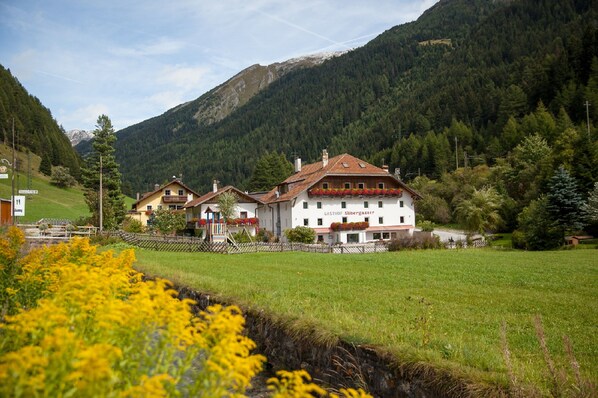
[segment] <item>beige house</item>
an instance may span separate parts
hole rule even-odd
[[[199,197],[197,193],[184,184],[180,179],[175,178],[168,183],[161,186],[156,183],[154,191],[145,193],[132,205],[132,210],[128,211],[128,216],[139,221],[146,227],[151,218],[154,211],[159,209],[182,210],[185,204]]]

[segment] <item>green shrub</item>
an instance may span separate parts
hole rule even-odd
[[[284,231],[284,233],[289,242],[308,243],[314,243],[316,236],[315,230],[311,228],[303,226],[298,226],[293,229],[288,229]]]
[[[389,251],[395,251],[411,249],[439,249],[444,247],[440,240],[438,236],[431,236],[419,235],[417,236],[409,236],[392,239],[387,245]]]
[[[125,232],[134,233],[140,233],[144,232],[144,228],[141,222],[141,221],[134,219],[130,217],[125,217],[124,222],[123,220],[122,228]]]

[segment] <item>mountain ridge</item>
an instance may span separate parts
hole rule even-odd
[[[198,125],[189,113],[180,112],[169,119],[158,117],[135,132],[138,138],[117,141],[116,153],[128,183],[135,187],[163,179],[163,175],[184,174],[186,182],[199,189],[208,189],[213,178],[244,188],[259,157],[270,152],[282,152],[288,157],[298,155],[306,162],[314,162],[325,147],[331,155],[347,152],[378,165],[386,159],[391,169],[400,168],[410,174],[422,172],[434,178],[450,168],[449,158],[468,156],[481,157],[486,163],[507,153],[517,142],[504,140],[502,129],[508,118],[532,113],[541,101],[556,115],[562,105],[576,123],[582,119],[569,85],[573,84],[583,88],[587,84],[592,56],[598,54],[595,1],[567,0],[555,4],[548,1],[443,0],[428,10],[416,21],[390,28],[364,46],[329,60],[316,67],[296,70],[273,82],[223,119],[208,125]],[[401,143],[413,134],[416,146],[409,150]],[[447,141],[456,137],[459,141],[457,148]],[[149,169],[145,166],[149,158],[157,166]],[[430,41],[449,45],[425,45]],[[456,128],[463,124],[465,133]]]

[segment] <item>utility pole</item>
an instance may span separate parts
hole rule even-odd
[[[15,207],[14,209],[15,203],[15,139],[14,120],[13,116],[12,123],[12,166],[11,189],[12,195],[11,200],[11,212],[12,226],[16,225],[15,224]]]
[[[99,187],[99,229],[101,234],[103,231],[103,188],[102,184],[103,184],[102,176],[103,174],[102,155],[100,155],[99,162],[100,160]]]
[[[588,138],[591,139],[590,127],[589,118],[589,105],[590,105],[589,101],[586,100],[585,103],[586,108],[587,124],[587,128]]]

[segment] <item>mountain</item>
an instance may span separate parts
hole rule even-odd
[[[450,159],[479,158],[489,163],[509,152],[518,142],[502,131],[512,117],[516,120],[534,111],[541,104],[554,114],[563,109],[575,124],[585,120],[582,104],[587,92],[591,97],[592,60],[598,55],[597,0],[564,0],[556,3],[548,0],[441,0],[416,21],[389,29],[364,46],[310,68],[292,70],[272,83],[219,121],[215,109],[197,120],[197,105],[184,104],[159,116],[119,132],[115,151],[125,180],[136,190],[172,175],[184,174],[185,182],[199,190],[207,190],[213,178],[244,188],[259,157],[269,152],[283,152],[289,158],[297,154],[307,162],[315,161],[324,147],[332,154],[347,152],[379,165],[383,159],[392,169],[399,168],[406,174],[421,173],[435,177],[451,168]],[[598,106],[590,114],[593,123]],[[210,101],[206,95],[195,101]]]
[[[50,110],[43,106],[39,99],[31,95],[27,91],[12,74],[9,70],[0,65],[0,129],[2,141],[8,144],[12,142],[12,132],[14,119],[15,143],[18,150],[23,151],[29,150],[43,158],[47,158],[53,166],[61,165],[67,167],[75,178],[80,177],[80,158],[71,145],[63,130],[52,116]]]
[[[65,134],[71,143],[72,147],[77,145],[81,142],[84,141],[88,141],[92,139],[93,137],[93,133],[85,130],[81,130],[75,129],[74,130],[70,130],[65,132]]]
[[[331,58],[342,54],[343,52],[326,53],[314,54],[264,66],[257,64],[250,66],[219,86],[198,99],[175,108],[175,113],[184,108],[190,108],[194,110],[193,119],[199,124],[209,125],[223,119],[236,109],[248,102],[252,97],[278,79],[292,71],[302,68],[307,68],[318,65]],[[127,134],[124,130],[120,134]]]

